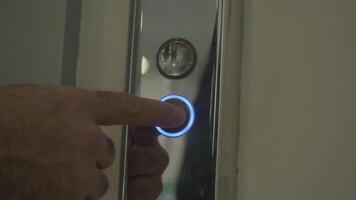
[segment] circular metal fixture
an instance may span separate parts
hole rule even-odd
[[[163,44],[160,48],[157,54],[157,65],[159,70],[162,75],[168,78],[175,79],[182,78],[186,76],[191,72],[192,72],[197,62],[197,53],[193,45],[188,41],[184,39],[179,38],[175,38],[168,41]]]
[[[192,127],[194,123],[195,119],[195,112],[192,103],[186,98],[182,96],[178,95],[169,95],[164,97],[159,101],[166,102],[167,102],[171,100],[177,100],[183,103],[187,109],[188,117],[188,119],[184,126],[178,129],[166,129],[159,127],[155,127],[158,132],[163,135],[170,138],[174,138],[182,136],[189,132]]]

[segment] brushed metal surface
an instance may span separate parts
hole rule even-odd
[[[202,0],[198,1],[156,0],[151,1],[135,0],[132,6],[132,30],[131,34],[129,79],[128,91],[136,95],[158,99],[171,93],[183,95],[192,101],[196,110],[197,120],[189,134],[180,138],[170,139],[160,136],[159,140],[170,156],[170,163],[163,176],[164,189],[159,200],[209,200],[218,199],[231,200],[236,199],[237,165],[238,119],[238,110],[240,70],[241,8],[241,1],[223,0]],[[190,42],[197,51],[197,61],[195,69],[185,77],[174,79],[170,79],[162,75],[158,70],[156,57],[162,44],[173,38],[182,38]],[[125,192],[125,180],[121,186]],[[125,199],[124,193],[121,199]]]

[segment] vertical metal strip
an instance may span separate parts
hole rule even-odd
[[[128,45],[128,57],[126,62],[128,67],[127,74],[127,80],[125,88],[127,93],[134,94],[134,74],[136,73],[136,69],[134,65],[135,59],[135,49],[136,43],[135,39],[136,33],[135,29],[137,24],[137,0],[132,0],[130,4],[130,20],[129,24]],[[120,196],[118,197],[122,200],[127,200],[127,167],[128,163],[127,154],[127,149],[129,145],[129,129],[128,125],[123,127],[122,146],[122,153],[121,157],[123,162],[120,169],[119,192]]]
[[[237,194],[238,162],[238,154],[239,117],[240,79],[241,79],[240,75],[242,47],[242,0],[221,0],[220,5],[220,26],[221,33],[219,38],[220,42],[220,48],[219,61],[220,71],[218,117],[218,133],[216,179],[216,200],[237,200]]]
[[[61,80],[61,84],[69,86],[76,86],[76,80],[77,64],[79,53],[79,36],[80,32],[81,14],[81,10],[82,0],[69,0],[65,3],[67,3],[66,10],[65,29],[63,46],[62,69]]]

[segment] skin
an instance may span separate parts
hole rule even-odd
[[[157,135],[154,131],[152,127],[136,127],[134,130],[134,136],[131,140],[131,145],[128,152],[128,200],[150,200],[157,199],[163,188],[161,178],[162,174],[167,166],[169,161],[168,155],[164,149],[159,144]]]
[[[126,124],[136,126],[135,131],[131,134],[132,143],[129,149],[129,163],[128,200],[153,200],[158,196],[162,189],[161,175],[168,164],[168,156],[158,142],[157,137],[152,128],[157,125],[168,128],[179,127],[184,123],[186,116],[184,109],[174,105],[150,99],[141,98],[122,93],[91,91],[65,87],[49,87],[34,85],[17,85],[0,88],[0,199],[15,200],[95,200],[103,196],[108,188],[108,180],[102,170],[110,166],[113,161],[115,152],[113,143],[102,131],[98,125],[111,125]]]

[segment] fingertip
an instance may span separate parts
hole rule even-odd
[[[185,123],[188,116],[187,112],[184,107],[178,104],[176,105],[170,102],[169,102],[164,103],[168,106],[165,107],[166,110],[164,116],[162,116],[163,118],[163,123],[159,124],[160,127],[167,128],[177,128],[181,126]]]
[[[175,116],[176,114],[175,119],[176,117],[175,123],[176,121],[175,127],[172,128],[176,128],[178,127],[183,126],[186,121],[188,116],[187,112],[184,107],[174,105],[175,109]]]

